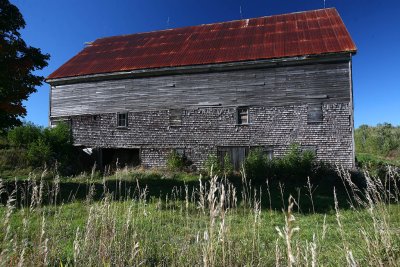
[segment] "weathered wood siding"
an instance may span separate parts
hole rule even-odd
[[[139,148],[142,163],[147,166],[164,166],[167,154],[174,148],[183,149],[188,157],[197,167],[201,167],[209,154],[217,154],[218,147],[243,147],[262,146],[272,150],[275,157],[286,153],[291,143],[297,143],[306,148],[314,148],[319,159],[349,168],[354,166],[350,63],[341,62],[219,72],[177,75],[59,85],[52,87],[51,100],[51,111],[52,121],[66,116],[71,119],[74,143],[90,147],[100,147]],[[249,106],[249,125],[237,125],[237,106]],[[128,127],[118,129],[116,112],[128,111]],[[322,105],[321,121],[310,123],[309,110],[315,109],[316,104]],[[181,125],[171,125],[171,114],[176,117],[177,109],[182,109]]]
[[[105,112],[156,110],[173,108],[212,105],[219,104],[223,106],[253,105],[266,106],[274,106],[291,105],[322,101],[314,98],[327,96],[324,102],[350,102],[349,65],[347,61],[337,63],[330,63],[268,68],[194,74],[177,75],[83,83],[53,86],[51,94],[51,117],[104,113]]]

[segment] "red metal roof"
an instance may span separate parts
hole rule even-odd
[[[111,37],[98,39],[75,56],[51,74],[48,79],[68,77],[143,69],[221,63],[309,55],[344,52],[356,52],[356,47],[338,13],[334,8],[256,18],[158,31]]]

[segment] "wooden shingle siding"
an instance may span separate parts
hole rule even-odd
[[[274,156],[282,156],[287,152],[291,144],[297,143],[304,147],[315,147],[318,159],[349,168],[353,167],[352,146],[352,128],[349,115],[350,109],[349,103],[327,103],[322,105],[323,117],[323,122],[319,124],[308,124],[307,119],[308,105],[293,105],[277,107],[250,107],[249,112],[252,119],[249,125],[237,125],[235,120],[236,108],[230,107],[213,107],[184,110],[182,114],[182,125],[178,127],[169,127],[169,110],[128,112],[128,129],[118,129],[114,127],[116,118],[115,114],[111,113],[100,114],[98,120],[91,120],[91,116],[84,115],[72,116],[73,136],[75,143],[91,147],[140,148],[142,162],[145,166],[156,167],[165,165],[167,155],[173,148],[181,148],[185,150],[185,154],[198,168],[202,167],[204,162],[209,154],[217,154],[217,147],[264,147],[272,150]]]
[[[332,103],[339,102],[346,103],[350,102],[349,77],[349,62],[336,62],[332,63],[326,63],[268,68],[239,70],[220,72],[175,75],[141,78],[91,82],[51,86],[51,118],[66,116],[131,111],[131,112],[183,108],[212,105],[229,106],[271,106],[294,105],[309,103]]]

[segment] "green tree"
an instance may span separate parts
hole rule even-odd
[[[41,127],[37,126],[32,123],[28,123],[24,125],[19,127],[16,127],[8,131],[8,140],[11,145],[15,147],[22,148],[26,148],[32,143],[39,139],[42,135],[42,133],[43,129]]]
[[[19,31],[25,27],[25,22],[18,8],[7,0],[0,0],[0,133],[14,126],[21,125],[20,118],[26,116],[26,110],[22,102],[28,99],[29,95],[37,91],[35,87],[42,84],[44,77],[32,74],[34,71],[42,69],[47,66],[47,60],[51,57],[47,54],[43,54],[39,48],[28,46],[22,38]]]

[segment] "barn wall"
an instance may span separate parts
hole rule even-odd
[[[201,167],[208,154],[217,154],[217,146],[266,146],[272,148],[274,156],[280,156],[286,153],[290,144],[297,143],[305,147],[315,148],[318,159],[339,164],[347,168],[354,166],[351,85],[351,75],[349,61],[229,71],[165,76],[80,83],[52,86],[51,97],[51,119],[71,118],[73,134],[75,144],[90,147],[106,147],[139,148],[142,164],[151,167],[164,166],[167,154],[174,148],[184,149],[187,156],[197,167]],[[315,103],[322,104],[323,119],[322,123],[309,123],[308,110],[313,108]],[[250,114],[250,125],[237,125],[237,106],[249,106]],[[128,127],[120,129],[116,127],[116,112],[128,111]],[[182,124],[178,126],[170,126],[171,109],[182,108]]]
[[[167,109],[173,107],[193,107],[210,105],[233,106],[244,105],[273,106],[293,105],[312,102],[327,97],[324,102],[333,103],[350,101],[349,66],[348,62],[343,62],[312,64],[258,69],[237,70],[233,71],[175,75],[143,78],[92,82],[53,86],[51,92],[51,117],[55,117],[88,114],[107,113],[126,111],[138,111]]]
[[[316,154],[319,159],[332,163],[340,164],[347,168],[351,168],[353,163],[352,152],[352,133],[350,103],[326,103],[322,105],[323,115],[323,122],[310,124],[307,117],[308,104],[277,107],[263,107],[253,106],[249,108],[250,125],[236,125],[236,109],[232,107],[197,108],[182,111],[182,125],[171,127],[169,123],[169,110],[133,112],[128,113],[128,127],[120,129],[116,127],[116,115],[112,113],[104,113],[97,116],[72,116],[73,134],[75,143],[83,144],[90,147],[125,147],[140,148],[142,164],[152,167],[164,166],[167,154],[174,148],[184,149],[187,156],[197,167],[201,167],[208,154],[217,153],[217,146],[265,146],[271,148],[275,156],[280,156],[286,153],[290,144],[297,143],[304,147],[316,149]]]

